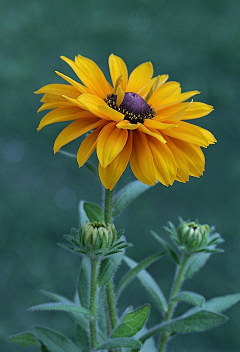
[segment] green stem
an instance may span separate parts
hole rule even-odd
[[[91,258],[91,278],[90,299],[90,311],[92,315],[91,319],[90,320],[90,332],[91,348],[94,349],[97,347],[97,338],[96,317],[96,306],[97,290],[97,286],[98,268],[99,260],[95,258]]]
[[[111,332],[117,324],[118,319],[117,316],[116,305],[114,289],[113,279],[110,279],[110,280],[106,286],[107,304],[107,313],[109,318],[109,322],[110,326],[108,326],[108,331],[110,335]],[[105,192],[104,216],[105,223],[108,224],[112,224],[112,207],[113,191],[106,189]],[[117,351],[121,351],[121,349],[117,349]]]
[[[187,254],[185,254],[182,261],[181,265],[177,267],[176,271],[175,280],[170,298],[170,302],[168,306],[168,310],[166,313],[164,321],[166,322],[172,319],[173,314],[175,307],[176,309],[177,302],[173,301],[172,299],[179,291],[184,280],[184,276],[187,263],[190,256]],[[159,352],[164,352],[166,347],[167,342],[170,336],[169,332],[163,332],[159,348]]]

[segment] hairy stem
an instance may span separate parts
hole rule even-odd
[[[176,270],[175,279],[172,291],[169,302],[168,309],[166,313],[164,321],[166,322],[172,319],[173,314],[175,307],[176,309],[177,302],[173,301],[172,299],[179,291],[184,280],[184,276],[187,263],[190,256],[186,253],[183,258],[182,262],[180,266],[177,266]],[[161,342],[160,340],[159,352],[163,352],[165,351],[167,342],[170,336],[170,332],[163,332],[162,335]]]
[[[99,260],[95,258],[91,258],[91,279],[90,300],[90,311],[92,315],[91,319],[90,320],[90,332],[91,348],[94,349],[97,347],[97,338],[96,317],[96,309],[97,289],[97,284],[98,268]]]

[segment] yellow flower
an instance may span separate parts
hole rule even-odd
[[[200,92],[194,91],[182,93],[179,83],[172,81],[166,83],[169,75],[161,75],[153,78],[153,67],[151,62],[147,62],[140,65],[133,70],[129,77],[126,65],[120,57],[111,54],[109,58],[109,68],[112,81],[112,85],[108,82],[99,67],[91,60],[78,54],[74,61],[64,57],[60,57],[73,69],[81,83],[58,72],[55,72],[70,84],[48,84],[35,93],[44,95],[41,100],[43,104],[38,111],[51,110],[42,119],[39,125],[38,130],[49,124],[66,121],[72,121],[58,136],[54,145],[54,153],[58,152],[61,147],[83,135],[90,132],[81,143],[77,153],[77,161],[81,168],[95,150],[99,161],[99,176],[105,188],[112,190],[129,163],[135,177],[145,184],[154,185],[158,181],[167,186],[173,184],[174,180],[185,182],[192,176],[199,177],[204,171],[205,159],[201,147],[206,147],[216,142],[214,136],[207,130],[186,122],[209,114],[213,110],[212,106],[199,102],[185,101]]]

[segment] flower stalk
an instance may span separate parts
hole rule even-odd
[[[166,313],[164,321],[166,322],[171,320],[175,309],[177,304],[178,303],[173,300],[173,297],[177,295],[182,285],[184,280],[184,276],[186,268],[187,263],[190,257],[190,254],[186,253],[185,253],[183,257],[182,263],[178,267],[177,265],[176,271],[174,284],[172,289],[172,293],[171,293],[167,312]],[[164,352],[166,347],[167,342],[170,336],[170,332],[163,332],[159,348],[159,352]]]
[[[90,332],[91,348],[94,349],[97,347],[97,340],[96,313],[96,309],[97,289],[97,283],[98,269],[99,259],[97,258],[91,258],[91,278],[90,299],[90,311],[92,315],[92,316],[90,320]]]

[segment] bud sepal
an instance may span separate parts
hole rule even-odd
[[[194,253],[203,252],[207,253],[218,252],[223,252],[223,250],[215,247],[224,241],[218,233],[213,233],[215,227],[211,227],[206,224],[202,225],[197,222],[199,221],[184,221],[180,218],[180,223],[177,228],[169,221],[168,226],[164,228],[170,233],[171,237],[174,241],[178,248],[182,251],[189,254]]]
[[[74,228],[71,229],[71,234],[63,236],[70,242],[70,245],[58,244],[63,248],[80,255],[85,255],[89,257],[98,257],[103,258],[110,255],[120,252],[125,248],[131,246],[126,241],[123,235],[123,231],[116,232],[115,226],[110,224],[106,224],[103,222],[96,222],[98,221],[90,222],[87,221],[85,224],[78,229]]]

